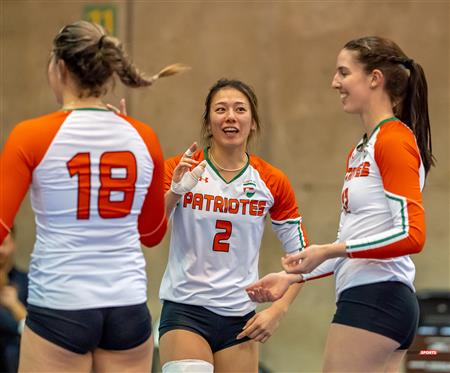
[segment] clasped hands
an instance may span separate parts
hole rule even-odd
[[[310,273],[318,266],[326,260],[332,258],[346,255],[344,243],[332,243],[334,244],[316,245],[311,245],[298,253],[282,257],[281,262],[284,271],[269,274],[247,287],[246,291],[249,297],[252,301],[260,303],[267,302],[273,302],[281,298],[292,284],[305,281],[302,274]]]

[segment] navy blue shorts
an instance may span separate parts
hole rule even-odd
[[[75,353],[84,354],[97,348],[109,350],[125,350],[133,348],[145,342],[151,336],[151,317],[147,305],[144,303],[137,305],[79,310],[74,311],[66,310],[57,310],[28,305],[27,311],[26,325],[34,332],[43,338],[57,345]]]
[[[370,331],[387,337],[400,343],[398,350],[404,350],[409,348],[416,334],[419,318],[419,307],[416,295],[408,286],[400,282],[382,282],[358,286],[347,289],[343,291],[338,300],[337,307],[332,323],[342,324]]]
[[[164,300],[163,307],[161,313],[159,329],[159,335],[160,339],[166,332],[179,329],[191,331],[203,337],[209,344],[213,353],[244,342],[251,339],[247,337],[237,340],[236,338],[241,332],[247,321],[255,315],[254,310],[244,316],[221,316],[201,306],[182,304]]]

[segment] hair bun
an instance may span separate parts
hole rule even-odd
[[[98,41],[98,49],[102,49],[104,45],[105,40],[107,36],[106,34],[105,34],[101,36]]]

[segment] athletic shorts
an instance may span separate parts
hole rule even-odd
[[[247,321],[255,315],[254,310],[244,316],[221,316],[201,306],[182,304],[164,300],[163,307],[161,313],[159,329],[159,335],[160,339],[166,332],[179,329],[191,331],[203,337],[209,344],[213,353],[244,342],[251,339],[247,337],[237,340],[236,338],[241,332]]]
[[[145,342],[151,336],[151,316],[145,303],[137,305],[79,310],[74,311],[66,310],[57,310],[28,305],[27,311],[26,325],[34,332],[43,338],[57,345],[75,353],[84,354],[97,348],[109,350],[125,350],[133,348]]]
[[[336,312],[331,323],[342,324],[370,331],[387,337],[400,343],[398,350],[405,350],[409,348],[415,336],[417,330],[419,317],[419,307],[416,295],[408,286],[400,282],[382,282],[358,286],[344,290],[338,299]]]

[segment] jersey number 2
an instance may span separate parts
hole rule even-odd
[[[221,232],[219,232],[214,236],[213,247],[212,246],[213,251],[229,252],[229,243],[225,242],[222,242],[229,239],[231,235],[232,231],[232,224],[230,221],[218,220],[216,222],[216,229],[220,229],[225,231]]]
[[[107,219],[124,217],[130,213],[134,197],[137,174],[136,160],[133,153],[126,151],[118,152],[106,152],[101,155],[99,163],[99,173],[100,185],[98,193],[98,210],[100,217]],[[78,175],[78,186],[77,219],[89,219],[90,215],[91,179],[91,166],[90,153],[77,153],[67,164],[70,176]],[[112,177],[112,169],[126,169],[126,177]],[[121,192],[123,197],[119,200],[111,200],[111,192]]]

